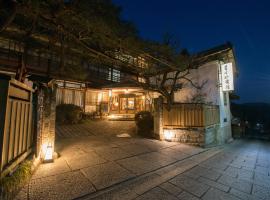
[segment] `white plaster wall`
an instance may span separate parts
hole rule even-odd
[[[179,90],[180,91],[175,92],[174,98],[175,102],[186,103],[191,103],[193,98],[197,95],[200,95],[204,97],[205,101],[205,103],[210,103],[216,105],[218,105],[219,101],[218,86],[218,63],[216,62],[211,62],[202,66],[197,69],[190,70],[190,74],[186,77],[192,80],[194,84],[201,86],[204,82],[206,82],[201,90],[199,90],[193,86],[188,81],[182,80],[183,85],[183,89]]]

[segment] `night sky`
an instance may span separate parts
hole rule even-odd
[[[253,102],[263,102],[270,103],[270,4],[270,0],[190,0],[186,1],[178,0],[112,0],[123,8],[123,18],[132,21],[137,27],[141,36],[147,39],[162,41],[163,35],[167,33],[173,34],[180,43],[182,47],[186,48],[192,53],[198,52],[229,41],[232,42],[235,48],[237,63],[240,73],[236,83],[236,93],[241,97],[238,103]]]

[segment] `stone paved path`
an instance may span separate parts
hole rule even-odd
[[[175,143],[139,138],[134,136],[134,122],[98,122],[94,124],[90,122],[82,125],[58,127],[57,151],[62,155],[53,163],[40,165],[30,182],[18,195],[16,199],[125,199],[201,199],[206,200],[225,199],[270,199],[270,178],[269,174],[270,160],[270,143],[254,141],[235,141],[231,144],[221,147],[206,149]],[[117,137],[124,134],[131,134],[129,138]]]

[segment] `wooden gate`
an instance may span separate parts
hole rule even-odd
[[[15,167],[22,161],[32,152],[33,140],[33,133],[32,98],[33,90],[25,85],[9,77],[4,75],[0,75],[0,141],[0,160],[1,158],[0,168],[1,176],[3,176]]]

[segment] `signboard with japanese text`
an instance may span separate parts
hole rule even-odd
[[[227,64],[222,64],[221,67],[222,86],[222,90],[225,91],[233,91],[234,89],[233,74],[233,70],[232,63],[225,63]]]

